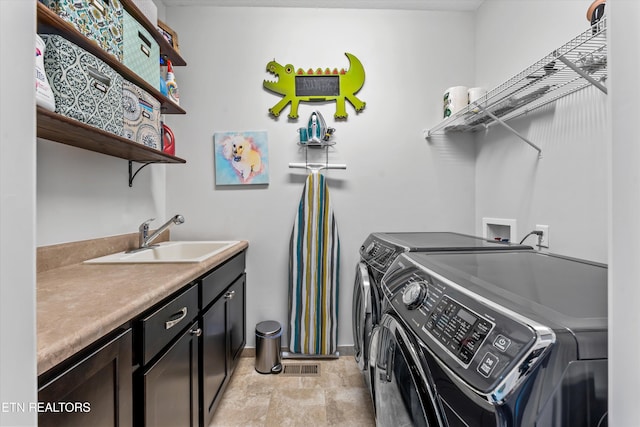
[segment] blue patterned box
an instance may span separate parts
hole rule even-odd
[[[98,58],[59,35],[41,34],[41,38],[45,41],[44,65],[46,74],[53,91],[56,105],[56,113],[72,118],[120,136],[123,134],[123,112],[122,105],[123,79],[115,70]]]
[[[124,10],[119,0],[40,0],[50,9],[63,19],[71,23],[80,33],[97,42],[102,49],[113,55],[121,62],[123,58],[123,20]]]
[[[160,50],[158,44],[147,30],[127,12],[125,10],[123,22],[124,41],[123,46],[123,64],[129,68],[149,83],[152,87],[157,88],[160,76],[159,61]]]
[[[150,95],[144,90],[129,81],[125,80],[123,84],[122,105],[124,117],[124,137],[133,140],[146,146],[160,150],[161,148],[160,140],[161,136],[160,129],[160,102]]]

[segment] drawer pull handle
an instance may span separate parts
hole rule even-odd
[[[202,335],[202,330],[201,328],[197,328],[190,331],[191,335],[194,335],[198,337]]]
[[[230,291],[225,294],[225,298],[227,299],[231,299],[233,298],[235,294],[235,289],[234,291]]]
[[[168,329],[167,330],[171,328],[177,324],[185,318],[187,314],[187,307],[183,307],[182,309],[178,311],[175,315],[179,315],[179,317],[175,319],[171,320],[165,322],[165,329]]]

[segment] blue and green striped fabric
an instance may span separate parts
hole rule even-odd
[[[297,212],[290,242],[289,307],[289,348],[291,353],[314,355],[330,355],[337,352],[339,263],[340,250],[337,226],[330,201],[329,194],[324,175],[314,171],[308,176]]]

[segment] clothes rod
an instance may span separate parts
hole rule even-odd
[[[337,164],[315,163],[289,163],[289,168],[298,168],[315,170],[328,169],[345,169],[347,168],[346,164]]]

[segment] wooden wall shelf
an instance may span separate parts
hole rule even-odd
[[[186,163],[186,160],[176,157],[116,135],[59,114],[51,112],[41,107],[37,107],[37,137],[64,144],[136,162],[173,163]]]

